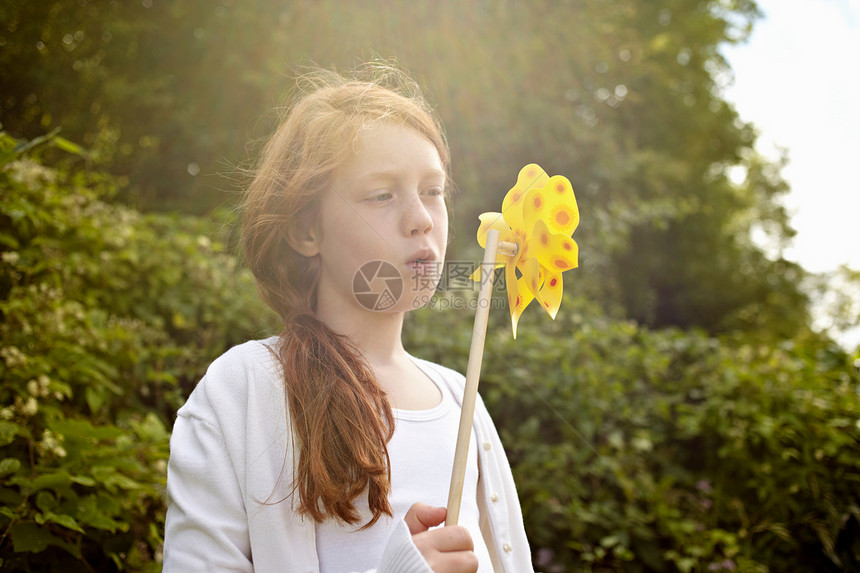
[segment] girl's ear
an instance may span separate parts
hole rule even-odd
[[[319,230],[316,225],[305,221],[299,220],[295,226],[289,228],[286,232],[286,239],[288,243],[295,251],[304,256],[309,257],[316,256],[319,252],[319,248],[321,237]]]

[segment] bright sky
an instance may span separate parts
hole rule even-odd
[[[735,83],[724,94],[726,99],[734,102],[742,118],[755,124],[760,130],[759,151],[770,157],[777,157],[776,146],[788,149],[789,164],[782,173],[793,189],[785,200],[798,234],[786,256],[813,272],[830,271],[843,263],[860,270],[860,88],[860,0],[756,0],[765,17],[757,21],[751,38],[746,44],[723,51],[734,71]]]

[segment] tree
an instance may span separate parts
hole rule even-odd
[[[177,208],[196,213],[233,201],[253,152],[246,144],[271,131],[278,115],[273,109],[292,85],[292,76],[307,62],[347,69],[369,57],[395,58],[426,86],[448,129],[460,193],[455,200],[453,257],[475,258],[471,239],[477,214],[496,207],[522,165],[536,160],[551,173],[566,173],[574,183],[584,214],[580,238],[585,277],[578,287],[610,305],[621,304],[627,315],[650,325],[702,326],[714,332],[759,326],[779,315],[778,337],[789,336],[808,322],[807,301],[797,288],[804,271],[782,260],[771,261],[749,239],[751,227],[765,225],[778,240],[792,234],[778,199],[787,187],[752,151],[755,135],[719,93],[729,71],[718,50],[723,43],[742,41],[759,12],[751,0],[649,4],[633,1],[437,3],[343,2],[253,2],[209,4],[189,1],[97,4],[83,0],[78,3],[52,2],[47,10],[31,3],[7,3],[2,9],[7,28],[0,69],[11,85],[0,119],[8,128],[27,136],[60,124],[69,138],[83,141],[130,183],[124,200],[149,208]],[[727,175],[740,167],[749,173],[746,181],[734,184]]]

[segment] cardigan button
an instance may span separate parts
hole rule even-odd
[[[507,553],[509,553],[513,550],[512,546],[508,543],[505,543],[503,546],[503,550]]]
[[[493,503],[495,503],[499,501],[499,495],[495,492],[491,494],[490,498]]]
[[[489,441],[485,441],[482,445],[484,450],[488,452],[491,448],[491,444]]]

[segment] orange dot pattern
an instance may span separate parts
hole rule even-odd
[[[535,299],[553,319],[560,308],[563,291],[562,272],[578,267],[578,245],[571,237],[579,223],[579,212],[573,188],[568,179],[562,175],[549,176],[538,164],[528,164],[520,170],[516,183],[505,196],[500,213],[484,213],[479,216],[478,243],[485,248],[487,234],[490,229],[497,229],[501,240],[518,244],[518,253],[512,257],[499,256],[495,266],[504,266],[513,333],[515,339],[518,321],[525,308]],[[480,268],[472,275],[475,280],[480,280]]]

